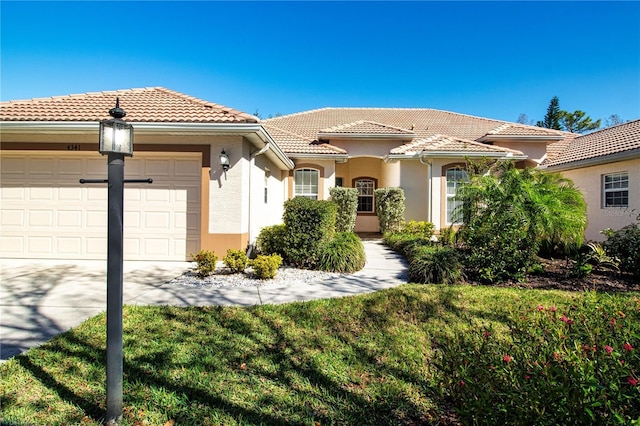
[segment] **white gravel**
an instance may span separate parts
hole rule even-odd
[[[338,277],[345,274],[300,269],[289,267],[280,267],[275,278],[268,280],[263,280],[257,279],[252,276],[252,271],[249,267],[244,273],[233,273],[228,269],[224,267],[217,267],[213,275],[203,278],[197,276],[195,264],[190,271],[186,272],[182,275],[170,281],[169,284],[180,286],[204,288],[231,287],[264,286],[315,282]]]

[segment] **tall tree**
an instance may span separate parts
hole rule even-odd
[[[533,120],[530,120],[527,115],[528,114],[522,113],[520,113],[517,120],[516,119],[516,123],[529,125],[533,125]]]
[[[537,127],[543,127],[558,130],[562,130],[561,124],[562,112],[559,107],[559,100],[557,96],[554,96],[551,100],[549,105],[547,109],[547,112],[543,120],[536,123]]]
[[[560,123],[565,130],[572,133],[582,133],[598,129],[601,124],[601,119],[596,120],[595,122],[581,110],[577,110],[572,113],[565,111],[561,111]]]

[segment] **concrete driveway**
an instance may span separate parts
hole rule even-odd
[[[48,340],[56,335],[80,324],[90,317],[106,310],[106,261],[45,261],[0,259],[0,362]],[[265,286],[200,288],[167,284],[174,278],[179,276],[193,265],[188,262],[124,262],[124,287],[123,302],[127,305],[222,306],[249,306],[265,304],[276,304],[347,296],[371,292],[397,286],[407,282],[406,263],[403,258],[386,247],[379,241],[365,241],[364,245],[367,259],[364,269],[355,273],[315,282],[278,284]]]
[[[88,318],[106,310],[106,261],[61,261],[9,259],[0,259],[0,360],[5,360],[47,340],[58,334],[78,325]],[[186,271],[191,264],[187,262],[124,262],[124,304],[135,304],[136,300]]]

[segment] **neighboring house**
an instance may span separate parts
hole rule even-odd
[[[324,108],[270,119],[263,122],[264,126],[278,144],[295,163],[295,168],[290,172],[289,197],[300,195],[318,199],[329,199],[329,188],[336,186],[357,188],[359,195],[356,231],[377,232],[379,228],[375,208],[374,190],[383,187],[402,187],[406,198],[406,220],[426,220],[434,223],[437,229],[448,227],[456,220],[451,216],[457,204],[453,199],[460,181],[466,178],[465,168],[467,160],[515,160],[519,166],[537,166],[547,159],[549,148],[561,145],[570,134],[548,129],[430,109],[366,108]]]
[[[0,256],[18,258],[106,259],[107,184],[79,184],[79,178],[107,179],[107,158],[98,153],[98,124],[115,105],[117,96],[134,128],[134,157],[125,159],[125,179],[152,178],[153,184],[125,184],[124,217],[124,255],[126,260],[184,260],[201,248],[214,250],[222,257],[228,248],[245,248],[257,235],[261,227],[281,221],[288,173],[294,166],[253,115],[157,87],[0,103],[0,221],[1,227]],[[229,155],[231,168],[224,174],[218,158],[223,149]]]
[[[604,236],[599,232],[607,227],[616,230],[636,221],[640,211],[640,119],[639,119],[576,137],[559,155],[543,164],[542,168],[551,171],[557,171],[569,178],[583,191],[587,203],[588,225],[585,235],[586,240],[603,240]]]

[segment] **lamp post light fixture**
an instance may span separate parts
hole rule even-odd
[[[123,342],[122,338],[123,288],[123,203],[124,183],[152,183],[153,179],[124,179],[124,156],[133,156],[133,126],[121,119],[127,114],[119,106],[119,100],[117,97],[115,108],[110,109],[109,114],[114,118],[101,121],[99,131],[99,153],[108,155],[108,179],[80,179],[80,183],[108,183],[107,290],[106,383],[106,407],[105,424],[109,426],[117,426],[122,417],[123,393]]]
[[[230,166],[230,162],[229,158],[224,149],[223,149],[219,157],[220,165],[222,166],[223,170],[225,173],[229,170]]]

